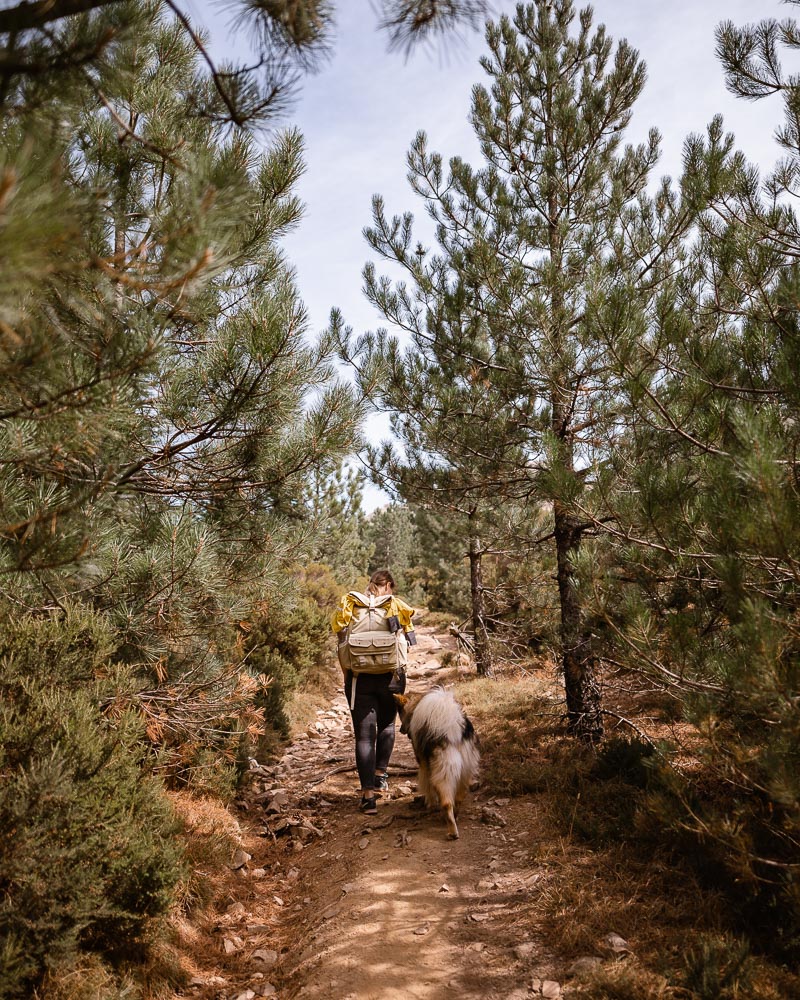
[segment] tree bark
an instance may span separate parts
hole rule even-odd
[[[0,33],[17,32],[41,27],[56,20],[79,13],[83,13],[119,1],[117,0],[39,0],[39,2],[27,2],[0,11]]]
[[[557,564],[557,577],[560,601],[562,660],[569,732],[585,742],[596,743],[602,737],[603,729],[600,691],[596,675],[596,660],[591,648],[591,641],[582,627],[582,608],[574,577],[573,558],[580,545],[580,531],[577,521],[558,502],[554,506],[555,537]]]
[[[482,551],[479,538],[470,532],[469,547],[470,577],[473,627],[475,642],[475,652],[477,672],[480,676],[492,677],[494,672],[492,654],[486,624],[484,594],[482,580]]]

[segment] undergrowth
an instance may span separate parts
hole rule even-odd
[[[796,956],[798,915],[785,882],[774,885],[737,880],[735,867],[716,838],[699,836],[696,819],[713,813],[713,795],[723,793],[711,779],[696,769],[688,774],[671,767],[673,748],[667,743],[614,734],[596,750],[581,746],[565,735],[561,694],[551,673],[504,667],[496,681],[469,678],[457,685],[457,692],[481,735],[483,787],[497,797],[531,796],[536,818],[530,845],[542,870],[552,875],[543,881],[539,897],[548,944],[567,959],[597,952],[598,943],[612,930],[637,943],[638,963],[626,962],[599,971],[587,982],[573,987],[581,1000],[774,1000],[800,995],[800,983],[783,964]]]

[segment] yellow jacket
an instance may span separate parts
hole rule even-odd
[[[339,607],[331,620],[332,629],[335,634],[348,626],[353,618],[356,609],[369,607],[368,600],[353,590],[342,597]],[[399,598],[393,595],[388,603],[381,606],[386,609],[387,617],[396,615],[405,633],[415,630],[412,620],[415,610]]]

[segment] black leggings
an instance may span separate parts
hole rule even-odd
[[[389,690],[392,674],[359,674],[356,681],[356,692],[351,713],[356,744],[356,763],[362,790],[375,788],[375,771],[386,771],[394,745],[396,708],[393,695]],[[353,678],[352,672],[348,672],[345,681],[345,693],[350,707]]]

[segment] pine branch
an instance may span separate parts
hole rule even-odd
[[[0,33],[13,33],[40,28],[54,21],[77,14],[85,13],[120,1],[118,0],[38,0],[38,2],[24,2],[15,7],[0,10]]]

